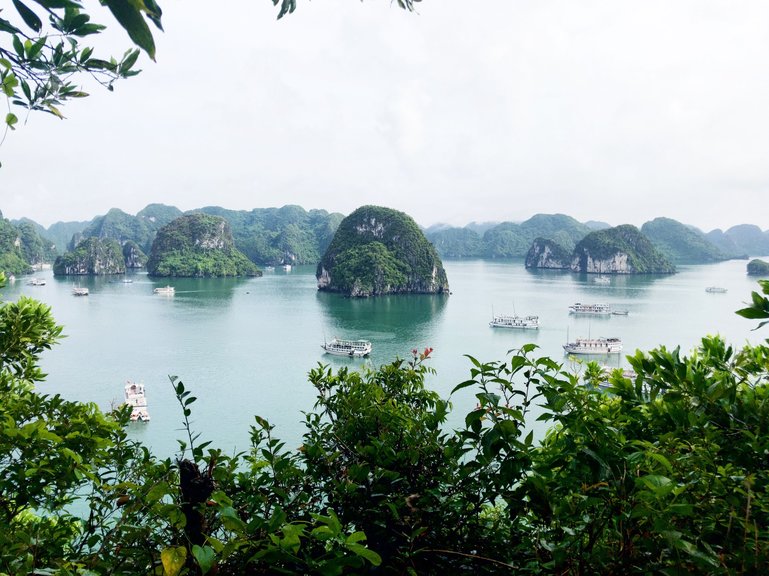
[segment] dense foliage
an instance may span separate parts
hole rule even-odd
[[[30,268],[30,263],[25,259],[23,251],[20,244],[20,231],[0,215],[0,272],[16,275],[28,272]]]
[[[673,219],[660,217],[643,224],[641,231],[668,259],[675,263],[706,263],[715,262],[727,259],[728,255],[723,252],[708,239],[701,231],[685,225]]]
[[[627,255],[627,265],[631,273],[673,273],[676,269],[665,256],[657,250],[649,240],[635,227],[631,225],[621,225],[616,227],[592,232],[578,243],[574,251],[573,258],[579,262],[579,270],[586,271],[588,264],[588,259],[594,260],[609,260],[618,255]]]
[[[198,277],[255,276],[261,274],[256,266],[244,255],[234,247],[231,231],[226,221],[220,217],[197,213],[179,217],[159,230],[153,244],[147,264],[147,268],[149,276]]]
[[[152,243],[159,229],[183,214],[178,208],[157,204],[151,204],[134,216],[126,213],[116,208],[110,209],[105,215],[94,218],[80,233],[72,236],[71,245],[77,245],[81,239],[90,237],[114,239],[122,245],[129,241],[135,242],[143,252],[148,253],[152,247]]]
[[[125,274],[126,268],[122,248],[118,242],[112,239],[89,237],[81,241],[74,250],[68,252],[56,258],[53,267],[54,275],[98,275]]]
[[[364,206],[356,210],[341,222],[326,252],[318,265],[316,276],[319,280],[319,289],[340,292],[355,296],[366,296],[393,293],[448,293],[448,281],[441,261],[435,249],[427,240],[413,219],[404,213],[392,209],[374,206]]]
[[[179,379],[171,378],[183,417],[179,459],[162,461],[126,436],[127,411],[104,415],[95,406],[37,394],[33,385],[43,379],[37,359],[62,333],[45,305],[26,298],[0,306],[0,572],[11,574],[365,574],[759,574],[769,562],[769,465],[769,347],[763,345],[734,350],[717,337],[707,337],[690,356],[662,348],[630,357],[632,378],[588,363],[578,376],[550,359],[536,357],[534,344],[512,352],[507,360],[484,363],[470,357],[470,378],[455,385],[454,395],[474,394],[476,404],[457,431],[445,427],[452,404],[424,386],[431,349],[411,351],[413,357],[359,373],[320,366],[308,376],[317,393],[316,407],[305,415],[305,432],[300,450],[287,450],[266,419],[256,416],[250,451],[226,456],[189,428],[195,399]],[[747,317],[769,318],[767,299],[755,293]],[[540,442],[528,428],[534,415],[551,426]]]
[[[218,207],[208,207],[198,210],[204,213],[224,217],[228,222],[232,230],[235,246],[255,263],[267,265],[288,264],[309,264],[316,265],[332,240],[334,234],[343,218],[341,214],[328,212],[324,210],[304,210],[301,206],[287,205],[280,208],[267,208],[244,211],[229,210]]]
[[[575,247],[576,243],[590,232],[591,228],[569,216],[558,214],[538,214],[521,223],[503,222],[484,231],[482,237],[470,227],[460,228],[441,228],[426,232],[427,237],[435,245],[441,257],[470,257],[501,258],[524,257],[535,239],[542,238],[553,240],[570,251]]]
[[[747,274],[757,276],[769,276],[769,263],[763,260],[759,259],[754,259],[747,263]]]

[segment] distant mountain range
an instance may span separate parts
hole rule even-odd
[[[323,210],[307,210],[298,206],[244,210],[233,210],[212,206],[184,212],[173,206],[151,204],[133,216],[115,208],[87,222],[58,222],[47,228],[27,218],[11,221],[0,217],[0,270],[19,275],[37,264],[54,262],[55,257],[75,248],[81,240],[91,237],[114,239],[124,246],[130,241],[132,252],[149,254],[158,229],[184,214],[201,213],[223,217],[231,227],[235,246],[257,265],[292,264],[318,264],[344,215]],[[436,225],[424,230],[426,237],[434,244],[441,258],[524,258],[536,238],[550,240],[570,254],[580,241],[592,231],[610,228],[609,224],[597,221],[580,222],[564,214],[538,214],[523,222],[473,222],[464,227]],[[668,218],[657,218],[641,226],[640,230],[662,254],[675,264],[704,263],[734,258],[769,255],[769,232],[749,223],[734,226],[724,231],[719,229],[707,232]]]

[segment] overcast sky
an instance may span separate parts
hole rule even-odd
[[[764,0],[423,0],[416,15],[402,10],[388,0],[298,0],[298,11],[278,22],[270,0],[163,0],[165,33],[157,33],[158,63],[140,59],[143,74],[118,84],[113,94],[89,85],[90,98],[65,106],[65,121],[37,113],[0,146],[0,208],[7,219],[27,216],[47,226],[58,220],[89,220],[114,206],[132,214],[155,201],[185,210],[210,205],[247,209],[293,204],[347,213],[364,204],[384,205],[407,212],[423,225],[525,219],[537,213],[565,213],[582,220],[640,224],[661,215],[709,230],[747,222],[769,229],[769,3]],[[121,32],[107,38],[116,54],[129,46]],[[111,23],[106,11],[96,8],[97,21]]]

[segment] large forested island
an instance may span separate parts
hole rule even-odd
[[[439,256],[412,218],[402,212],[377,206],[363,206],[342,221],[332,241],[317,268],[318,286],[320,290],[343,293],[350,296],[361,297],[387,294],[418,293],[436,294],[449,292],[448,280]]]
[[[87,237],[80,241],[75,249],[57,258],[53,266],[54,275],[101,275],[124,274],[126,270],[125,261],[122,248],[118,242],[110,238]]]
[[[157,232],[147,264],[147,271],[150,276],[163,277],[212,277],[235,276],[257,276],[262,273],[248,258],[235,248],[229,224],[221,217],[198,213],[182,216],[165,225]]]
[[[638,229],[631,225],[622,225],[617,227],[592,232],[580,241],[569,256],[565,249],[554,242],[546,239],[537,239],[532,245],[526,257],[526,268],[566,269],[576,272],[606,274],[663,274],[675,272],[675,267]]]

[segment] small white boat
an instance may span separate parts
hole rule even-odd
[[[8,274],[7,281],[10,283],[14,283],[16,280],[16,278],[14,274],[10,274],[9,276]]]
[[[370,341],[364,340],[347,340],[334,338],[329,342],[325,342],[320,346],[328,353],[334,355],[354,357],[361,357],[368,356],[372,350],[372,345]]]
[[[46,280],[41,278],[33,278],[29,280],[28,279],[27,285],[34,286],[42,286],[46,285]]]
[[[726,293],[727,289],[722,287],[712,286],[705,288],[706,293]]]
[[[132,411],[130,417],[130,421],[136,421],[147,422],[151,420],[147,409],[147,402],[145,394],[144,384],[127,381],[125,387],[125,403],[132,407]]]
[[[125,278],[122,281],[122,283],[127,284],[133,283],[133,279]]]
[[[620,338],[613,337],[611,338],[577,338],[575,342],[568,343],[563,345],[565,353],[579,355],[597,355],[616,354],[621,352],[623,348],[622,342]]]
[[[264,270],[267,272],[273,272],[275,271],[275,267],[273,266],[266,266]]]
[[[73,287],[72,292],[73,296],[88,296],[89,294],[89,289],[84,287]]]
[[[610,278],[605,276],[598,276],[593,278],[593,282],[597,284],[606,285],[610,284],[611,282]]]
[[[629,315],[629,311],[625,309],[618,309],[616,310],[612,310],[611,314],[614,315],[623,316],[627,316]]]
[[[175,288],[167,285],[168,286],[162,287],[158,287],[154,288],[153,292],[154,294],[169,295],[174,295],[175,293]]]
[[[570,313],[575,314],[602,315],[610,315],[612,312],[611,308],[609,304],[602,303],[590,304],[576,303],[569,306]]]
[[[290,264],[284,264],[283,266],[282,264],[282,269],[287,272],[290,271],[291,271],[292,267]]]
[[[495,315],[489,323],[489,327],[502,328],[525,329],[538,329],[539,325],[538,316],[534,315],[521,316],[513,315]]]

